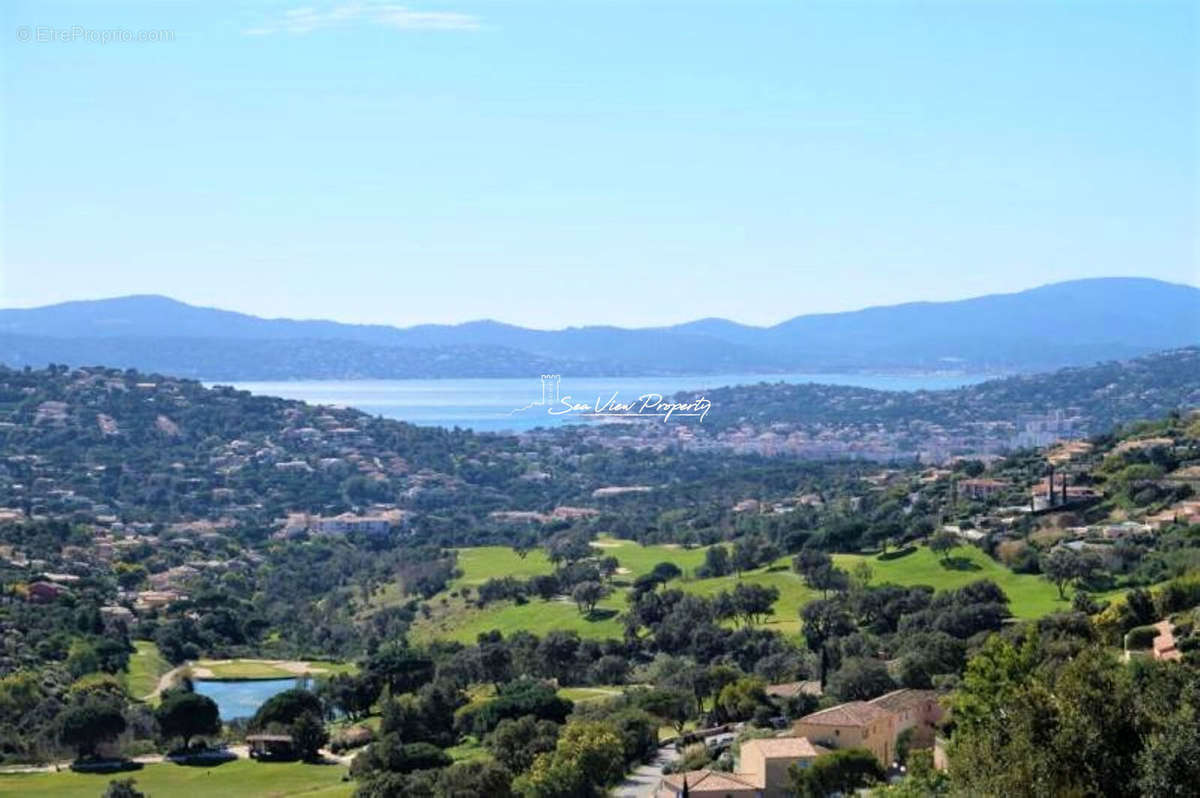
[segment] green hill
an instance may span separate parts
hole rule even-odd
[[[712,595],[732,588],[740,578],[735,575],[699,580],[691,576],[704,559],[704,548],[686,549],[674,546],[641,546],[632,541],[601,538],[592,544],[600,553],[617,557],[622,570],[613,580],[614,589],[590,618],[582,615],[571,601],[562,598],[546,601],[534,598],[521,605],[507,600],[478,609],[456,594],[460,587],[478,585],[489,579],[510,576],[521,578],[550,573],[553,567],[540,549],[521,559],[510,548],[494,546],[460,549],[458,563],[464,574],[429,602],[431,615],[418,621],[413,634],[423,640],[446,639],[472,643],[479,633],[497,629],[507,635],[522,629],[540,635],[553,630],[575,630],[582,636],[594,638],[619,637],[623,631],[617,616],[627,607],[626,598],[632,578],[650,572],[655,564],[665,561],[676,563],[686,575],[670,585],[700,595]],[[923,546],[906,553],[850,555],[834,555],[835,563],[848,571],[864,561],[873,569],[872,584],[929,585],[938,590],[953,589],[979,579],[992,579],[1009,595],[1011,612],[1018,618],[1034,618],[1069,607],[1051,583],[1035,575],[1015,574],[973,547],[962,546],[943,559]],[[790,557],[783,557],[766,567],[741,574],[740,580],[778,587],[781,596],[766,626],[786,634],[799,633],[799,608],[817,596],[790,567]]]

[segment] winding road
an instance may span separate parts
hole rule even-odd
[[[638,767],[618,786],[611,793],[612,798],[651,798],[655,789],[663,774],[663,767],[679,758],[679,752],[672,746],[667,746],[658,749],[656,756],[652,762]]]

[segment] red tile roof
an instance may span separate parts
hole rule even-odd
[[[840,726],[866,726],[883,716],[891,713],[887,710],[877,705],[860,701],[855,701],[842,704],[804,716],[799,722],[821,725]]]
[[[758,749],[767,759],[782,758],[812,758],[825,753],[827,749],[815,745],[805,737],[784,737],[780,738],[763,738],[750,740],[741,744],[742,757],[749,750]]]
[[[938,701],[939,695],[936,691],[904,688],[887,693],[872,700],[869,703],[895,713],[926,701]]]
[[[748,777],[735,774],[708,770],[698,770],[666,775],[662,779],[667,785],[676,790],[682,790],[685,777],[690,791],[709,791],[759,789]]]

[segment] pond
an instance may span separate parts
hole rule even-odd
[[[206,680],[198,679],[194,681],[195,692],[205,695],[213,699],[218,706],[221,719],[225,721],[250,718],[264,702],[276,694],[300,686],[297,678],[284,678],[279,679],[245,680]]]

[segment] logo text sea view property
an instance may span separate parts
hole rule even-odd
[[[644,393],[632,399],[623,399],[618,391],[597,394],[593,403],[584,398],[562,393],[561,374],[542,374],[540,397],[522,407],[512,410],[511,414],[522,413],[542,407],[547,414],[560,419],[574,417],[585,419],[623,419],[656,418],[665,422],[680,418],[693,418],[702,423],[712,406],[711,401],[702,396],[687,402],[675,402],[659,393]]]

